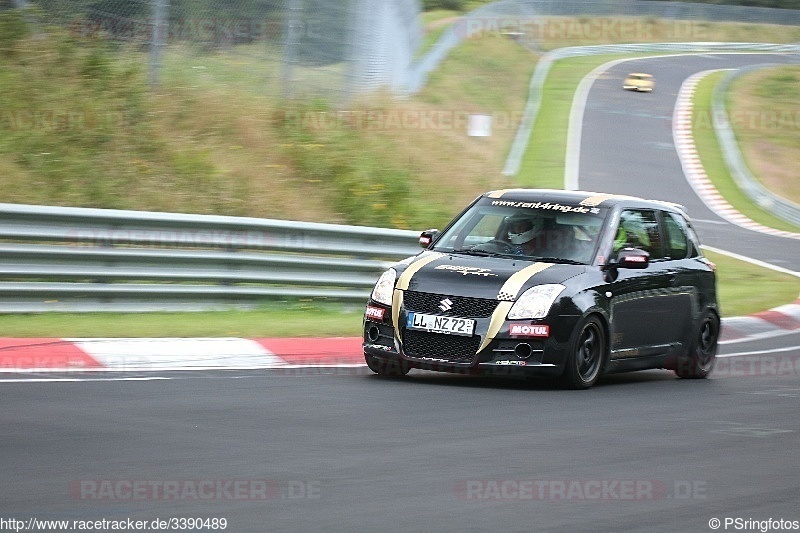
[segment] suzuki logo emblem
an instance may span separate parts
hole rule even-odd
[[[440,301],[440,305],[438,306],[441,310],[446,312],[447,311],[451,310],[453,306],[453,302],[448,298],[446,298]]]

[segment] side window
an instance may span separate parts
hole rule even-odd
[[[620,249],[626,247],[640,248],[649,252],[652,260],[663,258],[662,247],[658,222],[655,212],[650,210],[626,210],[622,212],[614,243],[614,251],[616,252]]]
[[[702,256],[701,248],[699,239],[689,220],[677,214],[672,214],[672,216],[678,223],[686,235],[687,243],[687,257],[692,258]]]
[[[684,222],[679,216],[672,213],[665,213],[666,242],[667,256],[672,259],[684,259],[689,255],[690,247],[690,242],[687,235]]]

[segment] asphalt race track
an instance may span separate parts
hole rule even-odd
[[[608,376],[590,391],[563,391],[550,382],[481,378],[414,371],[404,380],[374,377],[365,367],[165,372],[37,374],[41,382],[2,383],[0,401],[0,530],[35,520],[140,520],[150,527],[155,519],[226,519],[226,531],[711,531],[718,518],[721,531],[757,530],[768,521],[788,521],[789,529],[800,529],[800,457],[798,451],[800,418],[800,330],[762,338],[724,343],[715,373],[707,380],[680,380],[667,370]],[[785,267],[799,256],[797,241],[764,236],[729,225],[700,204],[683,178],[671,141],[671,111],[680,82],[695,71],[748,63],[779,61],[774,57],[712,56],[655,59],[619,66],[594,84],[587,109],[581,157],[581,188],[659,197],[686,204],[707,244],[756,257]],[[622,92],[619,75],[636,70],[655,73],[657,85],[653,95]],[[222,530],[219,520],[193,530]]]
[[[704,54],[691,56],[643,59],[624,62],[606,71],[592,86],[584,115],[579,171],[579,187],[586,190],[618,193],[677,202],[685,205],[704,244],[760,260],[795,271],[800,253],[800,239],[790,239],[761,234],[734,225],[721,218],[705,206],[685,179],[673,141],[673,112],[678,92],[683,81],[694,73],[714,69],[728,69],[763,64],[797,63],[799,58],[789,55],[763,54]],[[653,93],[635,93],[621,89],[622,81],[628,72],[645,72],[655,74],[656,85]]]
[[[361,369],[288,373],[243,372],[167,375],[148,381],[95,381],[2,385],[2,517],[83,520],[188,517],[227,518],[229,531],[707,531],[710,518],[798,519],[800,465],[797,456],[799,386],[796,367],[784,375],[749,375],[746,367],[706,381],[678,380],[670,372],[652,371],[608,377],[588,392],[562,391],[545,381],[524,382],[414,372],[406,379],[382,379]],[[783,354],[788,364],[797,364],[800,352]]]

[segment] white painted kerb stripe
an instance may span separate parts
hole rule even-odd
[[[173,338],[89,339],[83,338],[69,340],[86,353],[95,359],[109,371],[170,370],[235,369],[249,369],[281,367],[286,364],[281,358],[276,356],[255,341],[235,338]]]

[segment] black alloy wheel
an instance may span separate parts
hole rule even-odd
[[[608,351],[605,330],[598,317],[590,316],[583,320],[576,329],[576,333],[562,379],[565,386],[575,389],[588,389],[596,383],[602,373]]]
[[[680,378],[701,379],[707,377],[713,369],[715,363],[720,331],[720,319],[713,311],[707,311],[703,317],[693,339],[688,353],[678,359],[677,366],[675,372]]]

